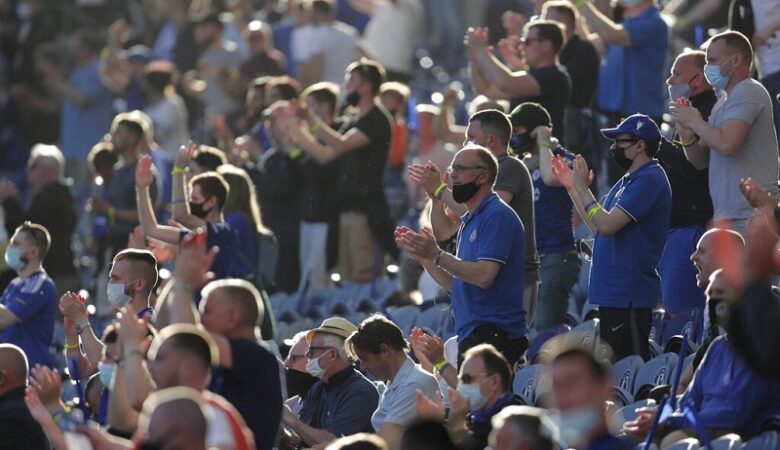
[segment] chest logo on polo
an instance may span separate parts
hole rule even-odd
[[[470,235],[470,239],[469,237],[470,242],[474,242],[477,238],[477,230],[473,230],[471,234]]]

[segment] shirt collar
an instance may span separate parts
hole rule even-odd
[[[408,377],[410,373],[414,370],[415,366],[414,361],[406,354],[406,360],[399,369],[392,381],[387,383],[387,390],[393,389],[396,386],[402,381]]]
[[[500,397],[496,401],[492,407],[486,409],[482,409],[470,412],[471,420],[475,422],[488,422],[492,416],[505,407],[515,395],[510,392],[506,392]]]
[[[491,202],[498,199],[497,195],[493,190],[477,207],[474,211],[468,212],[461,217],[461,221],[466,222],[476,216]]]
[[[627,172],[624,176],[627,182],[631,180],[631,179],[636,177],[644,171],[649,170],[653,168],[658,166],[657,159],[652,159],[632,172]]]
[[[333,388],[341,385],[349,379],[352,375],[354,371],[353,366],[349,366],[344,369],[334,374],[329,378],[327,383],[323,382],[326,389]]]

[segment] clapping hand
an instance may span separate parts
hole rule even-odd
[[[402,226],[395,229],[395,241],[398,246],[409,253],[413,258],[419,262],[432,261],[435,257],[438,250],[438,246],[431,232],[424,228],[419,233],[412,230],[407,227]]]
[[[200,288],[209,282],[214,276],[209,271],[218,253],[219,249],[215,247],[207,251],[206,249],[207,235],[205,228],[199,228],[190,233],[183,239],[179,255],[176,261],[174,273],[175,279],[186,283],[196,288]]]

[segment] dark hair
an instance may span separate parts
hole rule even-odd
[[[87,156],[87,163],[90,170],[93,173],[103,169],[105,167],[109,166],[113,167],[118,161],[118,157],[114,149],[113,144],[109,141],[101,141],[91,149]]]
[[[408,344],[403,335],[403,333],[399,327],[385,317],[379,314],[375,314],[362,322],[356,331],[352,333],[345,343],[345,348],[349,356],[353,359],[357,360],[357,350],[367,351],[373,354],[377,354],[381,352],[381,345],[384,344],[397,351],[404,351],[408,349]]]
[[[199,166],[209,171],[215,171],[220,165],[228,163],[225,153],[221,150],[217,148],[205,145],[199,145],[192,158]]]
[[[316,14],[321,15],[330,16],[333,11],[333,6],[331,2],[326,0],[313,0],[311,3],[312,12]]]
[[[255,186],[248,174],[244,169],[228,164],[224,164],[217,169],[217,173],[221,175],[229,185],[229,190],[223,211],[226,215],[232,212],[238,212],[242,214],[253,223],[256,232],[264,234],[274,234],[263,225],[262,217],[257,198]]]
[[[199,20],[197,21],[197,25],[212,25],[217,26],[221,31],[224,27],[224,25],[220,19],[219,11],[214,11],[210,12]]]
[[[156,62],[152,62],[145,67],[144,79],[148,87],[157,92],[163,93],[168,86],[171,85],[173,78],[173,67],[166,63]]]
[[[678,56],[678,58],[687,57],[693,57],[695,64],[698,69],[702,70],[706,63],[706,52],[699,50],[691,50],[683,53]]]
[[[496,109],[487,109],[474,113],[469,119],[469,123],[477,121],[485,133],[492,135],[503,145],[506,146],[511,138],[512,130],[512,124],[506,114]]]
[[[660,147],[660,141],[658,142],[652,142],[644,140],[641,140],[646,143],[645,144],[645,153],[651,158],[655,156],[658,151]]]
[[[327,82],[320,82],[310,86],[302,92],[302,97],[306,98],[310,98],[319,103],[325,103],[330,105],[332,114],[335,114],[338,109],[338,103],[339,87],[335,83]]]
[[[401,449],[406,450],[453,450],[456,448],[452,441],[446,428],[443,424],[433,421],[420,421],[407,427],[402,436]]]
[[[578,16],[578,12],[572,3],[567,0],[552,0],[547,2],[543,6],[543,12],[553,9],[563,16],[564,22],[567,28],[567,31],[574,33]]]
[[[117,124],[117,126],[123,126],[127,128],[131,132],[139,139],[145,138],[145,132],[143,126],[139,123],[135,121],[122,119]]]
[[[223,177],[216,172],[211,171],[198,174],[190,180],[190,186],[200,186],[202,192],[206,201],[211,197],[216,197],[217,201],[217,206],[220,210],[224,207],[229,193],[229,186]]]
[[[537,20],[528,23],[525,27],[525,31],[527,32],[534,28],[538,29],[538,36],[540,40],[549,40],[552,44],[556,54],[560,52],[565,43],[565,35],[560,24],[558,22],[546,20]]]
[[[201,293],[203,298],[207,298],[211,292],[218,290],[224,290],[227,298],[233,305],[241,311],[240,317],[244,326],[254,326],[259,325],[262,321],[265,313],[260,292],[252,284],[245,280],[241,279],[223,279],[211,282],[204,287]]]
[[[23,224],[17,227],[14,234],[25,232],[33,239],[34,245],[38,248],[41,262],[43,261],[48,253],[51,245],[51,237],[49,231],[42,225],[30,222],[26,220]]]
[[[352,63],[347,67],[347,73],[351,74],[356,73],[364,80],[369,82],[372,86],[372,92],[375,94],[379,92],[380,87],[386,78],[386,72],[384,66],[377,61],[364,58],[360,60]]]
[[[496,433],[503,427],[510,426],[514,429],[514,433],[516,437],[530,444],[530,448],[537,450],[551,450],[557,447],[557,430],[547,415],[545,410],[536,407],[521,405],[509,405],[492,417],[491,422],[493,430],[490,437],[490,443],[494,441]]]
[[[725,40],[726,45],[731,49],[741,54],[750,67],[752,66],[753,56],[753,49],[751,44],[745,35],[737,31],[729,30],[715,35],[710,38],[707,44],[710,45],[719,40]]]
[[[510,366],[506,358],[491,344],[480,344],[466,351],[463,357],[464,360],[470,357],[480,357],[484,364],[486,372],[491,375],[498,374],[501,379],[502,385],[502,389],[506,392],[510,390],[511,376],[511,371]]]
[[[266,94],[272,89],[276,88],[279,94],[281,100],[285,100],[287,101],[299,98],[301,91],[300,83],[296,80],[286,75],[275,77],[267,83],[265,88]]]
[[[159,281],[157,260],[151,251],[140,249],[134,249],[128,248],[117,253],[113,259],[113,264],[115,264],[121,260],[129,260],[135,263],[139,263],[143,264],[139,275],[145,279],[147,292],[151,292],[156,286]]]
[[[170,342],[174,349],[190,354],[195,357],[201,364],[204,370],[214,366],[216,363],[211,347],[204,337],[194,332],[186,330],[179,330],[169,336],[164,340]]]

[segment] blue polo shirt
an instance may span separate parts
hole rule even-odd
[[[518,339],[526,335],[525,322],[525,312],[523,306],[524,274],[524,248],[525,234],[523,225],[516,213],[493,192],[473,211],[461,217],[462,223],[458,234],[457,255],[461,260],[474,262],[484,260],[499,262],[501,266],[492,285],[487,290],[454,278],[451,293],[455,325],[459,342],[469,336],[480,324],[495,324],[507,333],[509,339]]]
[[[536,168],[532,173],[534,192],[535,224],[536,228],[536,244],[539,254],[545,254],[564,253],[575,249],[575,245],[572,218],[573,203],[565,188],[558,186],[547,186],[542,179],[540,169]],[[561,147],[554,149],[554,154],[562,156],[570,164],[574,159],[575,155]]]
[[[53,368],[54,360],[50,352],[58,303],[55,284],[44,270],[32,274],[28,279],[14,278],[8,286],[0,299],[0,304],[4,305],[20,322],[0,332],[0,343],[10,343],[19,346],[26,354],[30,368],[37,363]]]
[[[248,265],[236,257],[236,253],[241,250],[243,244],[240,239],[238,231],[227,222],[207,222],[206,226],[207,232],[207,241],[206,245],[208,249],[216,246],[220,249],[210,269],[214,273],[215,279],[232,278],[242,278],[253,272],[253,268],[246,266]],[[182,239],[192,231],[184,229],[180,231],[180,238]]]
[[[664,65],[668,42],[668,28],[656,6],[651,6],[636,17],[626,18],[621,24],[630,35],[631,45],[627,47],[609,44],[606,50],[606,57],[600,71],[597,104],[604,111],[618,112],[627,115],[641,112],[651,117],[659,117],[663,114],[667,97],[664,79],[665,70]]]
[[[665,245],[671,212],[672,198],[671,189],[665,173],[656,160],[652,160],[632,173],[628,173],[613,186],[602,205],[607,212],[618,207],[630,216],[631,222],[610,237],[596,233],[589,287],[589,302],[596,305],[620,308],[626,308],[630,305],[641,308],[654,308],[661,298],[660,279],[656,269]]]

